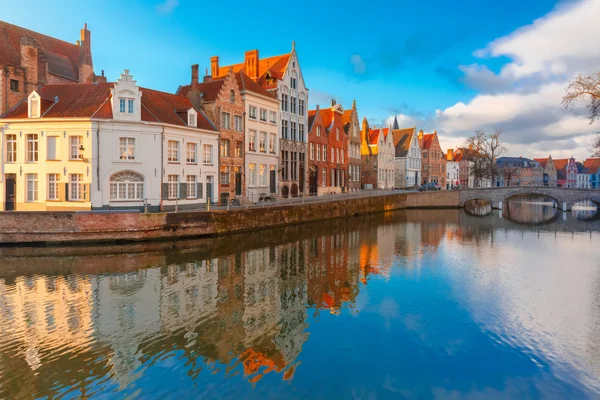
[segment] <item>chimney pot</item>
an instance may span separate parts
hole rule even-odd
[[[198,83],[199,73],[198,68],[199,70],[199,65],[197,64],[195,64],[191,66],[192,72],[192,77],[191,81],[192,89],[197,89]]]
[[[332,98],[331,101],[331,103],[332,107],[336,105],[336,100]]]

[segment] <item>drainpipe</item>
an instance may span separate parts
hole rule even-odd
[[[160,194],[159,207],[162,212],[163,210],[163,196],[162,189],[163,191],[164,169],[164,126],[163,124],[160,139],[161,143],[160,168],[160,188],[159,192]]]
[[[8,88],[8,83],[9,83],[8,79],[9,75],[9,71],[8,68],[5,68],[4,70],[5,82],[4,89],[5,87],[5,113],[8,112],[8,93],[9,95]]]
[[[246,118],[245,103],[244,101],[243,124],[243,130],[244,138],[243,142],[242,161],[243,161],[242,166],[242,176],[241,174],[242,183],[241,181],[242,186],[242,192],[241,196],[243,197],[248,194],[246,189],[246,193],[244,193],[243,189],[247,186],[242,184],[245,179],[246,175],[245,164],[246,146],[245,148],[246,138],[245,134],[246,132]],[[260,134],[260,132],[257,133]]]
[[[97,134],[96,138],[97,156],[97,187],[98,191],[101,191],[100,172],[100,142],[99,129],[100,125],[101,124],[97,123]]]

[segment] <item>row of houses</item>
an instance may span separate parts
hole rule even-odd
[[[210,66],[201,78],[198,65],[192,65],[190,79],[170,93],[139,86],[127,69],[113,82],[93,71],[91,33],[84,25],[79,40],[73,44],[0,21],[0,145],[0,207],[4,210],[80,210],[142,207],[152,210],[196,208],[217,202],[223,204],[255,202],[267,199],[317,195],[372,189],[413,188],[425,183],[434,183],[443,188],[491,186],[493,182],[474,173],[473,149],[442,150],[437,133],[425,133],[415,127],[401,129],[396,118],[390,127],[371,127],[366,117],[360,118],[355,100],[347,109],[333,99],[330,105],[309,110],[309,91],[305,82],[294,43],[290,52],[278,56],[261,58],[257,49],[245,52],[242,63],[222,66],[218,56],[210,57]],[[508,183],[525,184],[525,172]]]

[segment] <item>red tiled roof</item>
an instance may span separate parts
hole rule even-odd
[[[559,171],[566,170],[567,164],[568,166],[569,159],[553,159],[553,163],[557,171]]]
[[[588,171],[591,174],[596,174],[599,172],[600,168],[600,158],[589,158],[584,161],[584,166]]]
[[[345,125],[351,122],[352,110],[353,109],[348,109],[350,110],[345,110],[342,119],[342,123]]]
[[[412,141],[412,137],[415,131],[415,127],[411,128],[404,128],[392,131],[394,141],[395,153],[395,157],[406,157],[408,153]]]
[[[58,98],[57,102],[45,106],[44,103],[51,103],[46,100],[42,100],[42,119],[49,118],[89,118],[112,119],[113,117],[110,99],[113,83],[103,83],[93,84],[44,85],[38,92],[43,99]],[[159,122],[187,127],[187,122],[178,115],[177,110],[186,110],[194,107],[187,97],[144,88],[139,88],[142,92],[142,100],[141,117],[144,122]],[[28,119],[28,101],[24,101],[4,116],[5,119]],[[199,128],[210,130],[215,130],[203,113],[199,112],[197,122]]]
[[[243,72],[240,72],[236,74],[235,73],[238,84],[240,91],[248,91],[264,96],[272,98],[276,98],[274,94],[264,89],[261,85],[254,81]]]
[[[380,132],[380,129],[370,129],[368,135],[368,144],[371,145],[378,145],[378,141]]]
[[[45,57],[49,64],[49,72],[55,74],[74,80],[78,80],[78,71],[80,52],[80,48],[77,44],[70,43],[1,21],[0,22],[0,64],[16,66],[20,66],[21,62],[21,37],[28,37],[33,39],[41,51],[41,55]]]
[[[541,168],[545,168],[549,158],[534,158],[534,161],[538,162],[543,167]]]
[[[226,78],[222,77],[206,82],[200,82],[198,85],[198,91],[202,93],[202,98],[204,101],[211,102],[215,101],[219,95],[225,79]],[[179,88],[176,95],[186,96],[191,89],[191,85],[187,85]]]
[[[419,142],[421,149],[426,149],[428,150],[431,146],[434,140],[435,134],[424,134],[419,140]]]
[[[269,71],[270,75],[280,80],[283,78],[291,53],[282,55],[259,59],[259,68],[258,77],[259,75],[258,83],[264,88],[268,89],[276,87],[276,84],[268,84],[265,78],[265,74]],[[234,72],[245,72],[245,63],[240,63],[227,66],[219,66],[218,77],[226,76],[232,67]]]

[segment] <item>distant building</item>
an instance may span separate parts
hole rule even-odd
[[[418,137],[420,147],[422,155],[422,184],[433,182],[439,185],[442,189],[446,189],[446,156],[442,151],[436,130],[431,134],[425,134],[420,129]]]
[[[572,157],[565,159],[559,159],[553,160],[557,173],[557,186],[565,188],[576,188],[577,184],[577,168],[575,159]]]
[[[590,177],[590,189],[600,189],[600,158],[589,158],[584,161],[584,166],[587,170]]]
[[[557,187],[557,171],[554,163],[550,154],[548,158],[534,158],[534,162],[535,161],[539,162],[544,169],[543,176],[543,182],[544,186],[553,187]]]
[[[496,160],[495,167],[499,169],[499,171],[496,177],[497,181],[497,186],[544,186],[544,169],[539,162],[529,159],[521,157],[501,157]]]
[[[354,100],[351,110],[345,110],[343,118],[344,128],[348,141],[348,148],[347,155],[348,159],[347,182],[348,190],[353,191],[361,189],[360,179],[361,175],[361,154],[360,150],[361,146],[361,139],[360,124],[356,104]]]
[[[0,117],[27,98],[32,91],[45,84],[54,84],[91,83],[96,80],[93,69],[91,46],[91,34],[86,25],[81,31],[81,37],[77,44],[70,43],[1,21],[0,22]],[[100,82],[105,82],[104,77],[98,77]]]
[[[421,151],[419,145],[418,136],[415,127],[410,128],[396,129],[392,131],[394,141],[395,155],[395,179],[394,188],[408,188],[420,185],[421,179]],[[397,124],[396,119],[394,124]]]
[[[461,186],[460,173],[460,162],[455,160],[454,153],[452,149],[447,150],[446,163],[447,178],[446,183],[446,189],[450,189],[457,188]]]
[[[363,123],[361,134],[361,143],[362,173],[361,182],[363,189],[390,189],[394,187],[395,173],[395,152],[393,144],[393,134],[391,134],[391,128],[384,128],[370,129],[365,116]]]
[[[580,162],[576,162],[577,170],[577,174],[576,181],[577,179],[576,188],[583,189],[590,189],[591,187],[591,179],[589,171],[585,168],[584,164]]]

